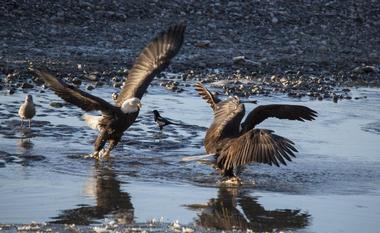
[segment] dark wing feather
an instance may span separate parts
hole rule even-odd
[[[248,114],[245,120],[242,124],[242,134],[252,129],[257,125],[266,119],[272,117],[283,119],[303,121],[306,120],[314,120],[317,116],[317,112],[305,106],[297,105],[291,105],[274,104],[270,105],[262,105],[257,107]]]
[[[217,163],[224,169],[230,169],[235,167],[253,162],[262,163],[279,166],[280,164],[286,165],[285,160],[291,161],[291,157],[295,157],[294,152],[297,152],[293,142],[283,137],[273,134],[273,131],[264,129],[253,129],[237,138],[227,139],[224,141],[224,145],[218,154]]]
[[[244,116],[245,112],[244,105],[240,103],[239,98],[232,97],[224,101],[218,103],[218,107],[214,113],[214,120],[213,122],[207,131],[205,139],[205,146],[207,153],[215,153],[217,143],[221,140],[228,137],[234,137],[239,135],[239,131],[241,120]]]
[[[119,107],[126,99],[134,97],[141,99],[146,90],[155,76],[168,66],[171,58],[175,56],[180,49],[183,41],[186,26],[183,24],[178,24],[173,26],[172,26],[166,31],[161,33],[149,44],[144,49],[138,57],[128,75],[126,82],[117,99],[116,98],[116,103]]]
[[[104,113],[108,113],[112,112],[115,107],[109,103],[104,100],[100,98],[87,93],[71,85],[66,84],[66,83],[54,76],[45,71],[34,69],[29,69],[33,72],[38,75],[40,79],[41,79],[60,97],[64,100],[81,108],[86,111],[100,110]]]
[[[198,81],[195,85],[195,89],[202,98],[209,104],[210,104],[211,108],[215,111],[217,107],[217,104],[221,101],[213,95],[204,85],[199,82]]]

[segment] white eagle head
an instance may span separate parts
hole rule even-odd
[[[121,106],[121,108],[122,112],[126,114],[129,113],[134,113],[138,111],[139,111],[142,106],[141,102],[139,98],[133,97],[134,98],[130,98],[126,100],[125,100]]]

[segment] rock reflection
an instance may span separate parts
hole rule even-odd
[[[187,205],[188,208],[199,212],[195,223],[203,228],[221,230],[232,230],[236,229],[241,230],[245,230],[249,229],[255,232],[267,232],[287,230],[293,230],[305,228],[309,223],[310,215],[299,210],[282,209],[270,210],[266,210],[263,206],[258,203],[257,198],[249,196],[247,192],[234,188],[220,187],[217,198],[210,199],[207,204],[203,204]]]
[[[77,224],[86,225],[93,223],[96,223],[96,220],[104,219],[106,215],[112,215],[116,222],[122,224],[129,224],[134,222],[134,210],[129,193],[121,191],[121,184],[111,166],[110,162],[97,162],[96,164],[95,185],[94,183],[95,189],[93,193],[96,198],[96,206],[82,206],[78,208],[65,210],[58,216],[52,219],[56,219],[51,223]]]

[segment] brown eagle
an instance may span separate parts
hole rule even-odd
[[[196,83],[195,87],[201,97],[209,103],[214,112],[214,120],[207,131],[204,141],[206,152],[215,156],[217,166],[225,177],[236,177],[234,171],[238,167],[253,162],[279,166],[281,164],[286,165],[286,160],[291,161],[291,157],[295,157],[294,152],[297,152],[292,141],[278,135],[274,134],[272,130],[255,128],[258,124],[271,117],[282,119],[297,120],[301,121],[308,120],[314,120],[317,115],[317,112],[307,107],[298,105],[286,105],[282,104],[262,105],[257,107],[250,112],[243,123],[241,122],[245,114],[245,106],[241,102],[238,97],[231,97],[223,101],[216,99],[211,92],[200,83]]]

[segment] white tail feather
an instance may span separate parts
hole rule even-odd
[[[191,161],[200,160],[216,155],[214,154],[208,154],[204,155],[200,155],[192,156],[187,156],[182,158],[181,161],[185,161],[187,162]]]
[[[102,116],[95,116],[86,114],[85,113],[82,117],[90,128],[97,130],[99,130],[99,122],[102,118]]]

